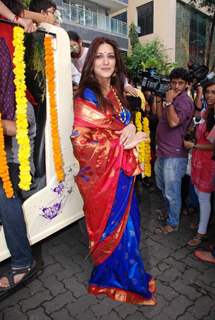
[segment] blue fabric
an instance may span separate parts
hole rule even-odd
[[[199,209],[197,208],[199,208],[199,204],[198,197],[195,191],[194,186],[191,181],[191,180],[190,178],[189,187],[188,202],[188,207],[193,208]]]
[[[155,166],[154,167],[157,187],[161,190],[164,198],[168,215],[167,224],[168,224],[174,227],[178,226],[179,222],[180,215],[181,209],[181,186],[182,178],[186,172],[187,162],[187,158],[166,158],[158,157],[155,162]]]
[[[135,195],[133,194],[131,206],[128,221],[123,235],[117,247],[110,257],[108,258],[102,263],[94,268],[90,280],[90,284],[105,288],[118,288],[136,293],[141,295],[145,298],[150,299],[152,296],[148,289],[148,284],[151,279],[150,275],[144,271],[144,265],[140,255],[139,247],[140,237],[140,221],[139,212]],[[109,221],[103,236],[104,237],[111,233],[119,223],[127,206],[130,192],[131,192],[133,180],[135,178],[126,176],[123,171],[121,171],[115,199]]]
[[[106,229],[102,237],[102,241],[103,240],[113,232],[120,222],[125,212],[129,198],[133,182],[133,177],[129,177],[123,174],[123,172],[121,169],[121,173],[119,177],[118,187],[116,192],[115,199],[113,206],[108,223],[106,227]],[[122,194],[123,196],[123,202],[122,199]]]
[[[120,121],[126,125],[128,125],[130,123],[131,119],[131,115],[130,111],[125,108],[123,108],[123,109],[120,113],[119,120],[120,118]]]
[[[99,104],[95,93],[94,92],[94,91],[89,88],[86,88],[83,93],[83,98],[88,101],[95,104],[98,107]],[[131,119],[131,115],[130,111],[125,108],[120,112],[120,116],[119,119],[126,125],[128,125],[130,123]]]
[[[31,266],[33,261],[31,251],[30,245],[27,236],[26,227],[23,214],[21,201],[17,195],[13,199],[8,199],[6,196],[2,186],[2,182],[0,182],[0,219],[4,230],[6,242],[11,255],[11,266],[19,268],[24,267]],[[17,176],[18,178],[18,173],[10,168],[10,173],[11,177]],[[16,186],[13,185],[16,191]],[[16,169],[16,166],[13,167]]]
[[[84,99],[95,104],[97,106],[98,106],[98,102],[97,98],[95,94],[90,88],[86,88],[85,90],[84,88],[83,97]]]

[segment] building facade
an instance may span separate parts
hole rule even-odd
[[[176,62],[180,65],[185,65],[191,60],[197,63],[204,64],[206,61],[206,54],[208,46],[209,37],[213,16],[209,14],[206,10],[200,9],[196,9],[189,4],[189,0],[129,0],[128,2],[127,15],[126,13],[128,26],[133,22],[137,26],[140,42],[146,42],[156,38],[160,39],[163,44],[170,61],[172,62]],[[215,57],[215,36],[214,34],[211,47],[211,57]],[[125,17],[125,13],[121,10],[115,17]],[[213,59],[211,59],[211,67],[213,64]]]
[[[123,51],[127,51],[128,47],[128,31],[127,22],[125,22],[115,18],[112,18],[112,14],[117,11],[122,10],[127,11],[128,0],[110,0],[106,1],[98,0],[91,1],[87,0],[58,0],[56,1],[59,11],[60,9],[62,20],[62,25],[67,31],[70,30],[76,31],[80,36],[87,47],[95,37],[100,36],[105,36],[114,39],[118,44],[119,48]]]

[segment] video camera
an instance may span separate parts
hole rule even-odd
[[[166,90],[167,91],[170,87],[170,79],[167,77],[162,75],[158,75],[156,69],[157,68],[149,67],[151,68],[147,68],[146,71],[143,71],[139,72],[140,75],[142,79],[141,84],[143,92],[144,90],[148,90],[163,98],[165,97]]]
[[[202,120],[200,115],[195,115],[197,116],[194,116],[190,125],[185,136],[185,140],[191,141],[195,143],[196,141],[195,135],[196,127],[200,124]]]
[[[199,85],[203,87],[208,81],[214,77],[215,77],[215,73],[213,72],[209,72],[209,71],[208,67],[204,65],[201,65],[194,63],[190,64],[188,64],[189,71],[190,73],[190,77],[193,84],[194,89],[199,86]]]

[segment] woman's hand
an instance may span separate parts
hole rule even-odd
[[[137,132],[134,137],[132,141],[131,142],[131,143],[124,145],[124,148],[125,150],[132,149],[137,146],[140,142],[148,140],[149,138],[148,134],[145,133],[140,131],[141,132]]]
[[[124,145],[124,146],[128,144],[132,141],[134,137],[136,132],[136,128],[134,124],[130,123],[130,124],[126,126],[123,130],[117,132],[115,133],[120,134],[120,144]]]
[[[131,95],[132,96],[138,97],[138,93],[136,89],[136,88],[129,84],[128,84],[124,86],[124,89],[126,93]]]
[[[34,22],[30,19],[20,17],[17,19],[17,23],[24,27],[24,31],[28,33],[35,32],[37,29],[37,27],[35,23],[32,23]]]
[[[187,149],[192,149],[193,148],[195,144],[191,141],[184,140],[184,147]]]

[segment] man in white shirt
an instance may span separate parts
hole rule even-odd
[[[76,69],[81,73],[83,68],[84,63],[87,55],[88,49],[88,48],[82,46],[82,41],[81,39],[77,33],[73,31],[68,31],[69,39],[70,37],[70,42],[71,54],[72,62]]]

